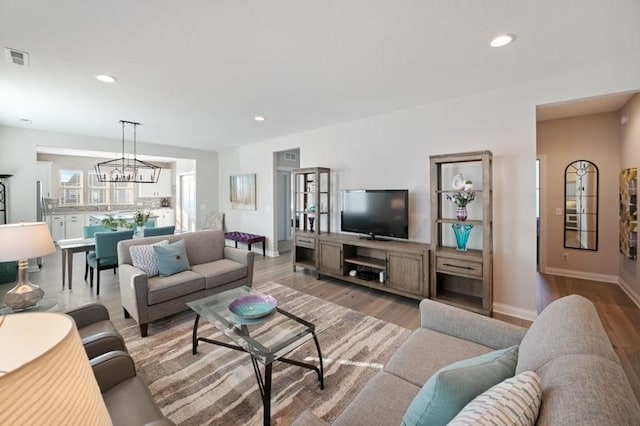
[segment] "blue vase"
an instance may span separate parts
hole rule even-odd
[[[457,250],[463,252],[467,251],[466,247],[470,233],[470,232],[474,225],[468,224],[460,224],[456,223],[451,225],[454,231],[456,240]]]

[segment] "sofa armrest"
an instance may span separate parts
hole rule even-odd
[[[253,277],[254,261],[255,253],[231,247],[225,246],[224,249],[224,258],[238,262],[248,267],[248,272],[247,285],[251,288]]]
[[[90,303],[79,307],[66,311],[67,315],[71,316],[74,320],[78,329],[83,328],[91,324],[101,321],[110,319],[108,311],[106,307],[97,303]]]
[[[114,387],[116,385],[128,379],[136,376],[135,364],[129,354],[123,351],[113,351],[97,356],[89,361],[101,391],[103,393]]]
[[[148,322],[148,277],[146,273],[130,264],[121,264],[118,269],[119,273],[120,292],[122,305],[136,320],[139,324]]]
[[[522,340],[527,329],[498,320],[428,299],[423,299],[420,304],[421,327],[426,328],[496,349],[504,348],[519,344]]]

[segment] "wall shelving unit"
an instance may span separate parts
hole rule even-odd
[[[493,254],[492,183],[492,154],[489,150],[464,153],[430,156],[431,186],[430,196],[431,206],[431,258],[430,297],[435,300],[486,315],[491,315],[493,308],[493,269],[492,258]],[[473,193],[475,198],[468,206],[469,218],[463,221],[457,219],[455,204],[447,199],[447,195],[453,195],[462,191],[452,189],[452,180],[457,173],[472,179],[474,186],[467,193]],[[465,251],[458,250],[452,226],[456,224],[472,225],[469,244]]]

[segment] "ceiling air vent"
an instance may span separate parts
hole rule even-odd
[[[7,62],[15,64],[19,66],[29,66],[29,56],[28,52],[21,51],[13,48],[5,47],[5,54]]]

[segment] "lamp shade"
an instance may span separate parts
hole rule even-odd
[[[58,425],[112,425],[111,420],[73,320],[64,314],[31,312],[0,317],[0,347],[4,348],[0,356],[0,424],[5,425],[45,424]]]
[[[46,255],[55,252],[55,247],[50,232],[45,222],[36,222],[28,223],[22,222],[14,224],[0,225],[0,261],[13,261],[38,257]]]

